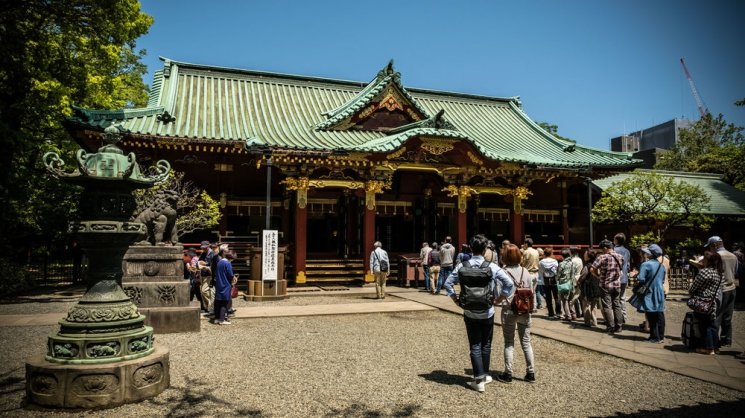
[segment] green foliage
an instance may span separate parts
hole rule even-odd
[[[538,122],[537,124],[546,131],[555,137],[566,141],[575,142],[577,142],[569,138],[562,136],[558,134],[558,126],[554,124],[551,124],[547,122]]]
[[[592,212],[594,220],[601,222],[616,223],[629,225],[634,224],[648,225],[648,231],[655,231],[657,236],[663,241],[667,230],[675,225],[688,225],[695,228],[706,229],[713,221],[713,217],[700,213],[708,208],[710,199],[703,190],[698,186],[678,181],[671,177],[663,176],[653,172],[635,172],[629,178],[615,183],[603,191],[602,197],[594,206]]]
[[[35,284],[33,278],[27,273],[23,267],[12,261],[4,258],[0,258],[0,262],[3,266],[3,274],[0,274],[0,298],[3,298],[13,296],[23,291],[33,288]]]
[[[686,250],[688,255],[692,256],[703,251],[704,242],[700,239],[694,238],[689,237],[684,240],[677,243],[674,248],[674,255],[679,256],[682,250]]]
[[[218,225],[221,216],[219,205],[210,195],[190,181],[184,179],[184,173],[171,171],[167,180],[152,188],[135,192],[138,205],[138,213],[151,205],[159,190],[171,190],[176,191],[179,197],[177,204],[178,217],[176,223],[177,234],[179,238],[188,233],[207,229]]]
[[[726,122],[721,114],[715,119],[711,114],[707,114],[690,127],[679,130],[679,141],[673,146],[671,150],[662,154],[655,168],[659,169],[698,172],[718,173],[723,175],[723,180],[741,190],[745,190],[745,160],[745,136],[743,132],[744,128]]]
[[[47,177],[40,159],[44,152],[54,149],[69,162],[76,146],[62,126],[62,120],[71,114],[71,104],[94,108],[116,108],[146,104],[148,87],[141,80],[146,68],[140,61],[145,51],[136,51],[135,39],[146,33],[153,19],[140,11],[140,3],[135,0],[79,0],[57,1],[15,0],[3,4],[3,11],[0,15],[0,148],[0,199],[8,204],[0,205],[0,245],[5,252],[13,250],[30,239],[54,240],[66,229],[67,220],[75,213],[75,189]]]
[[[652,243],[656,243],[661,242],[660,238],[654,231],[649,231],[643,234],[637,234],[631,237],[629,242],[630,248],[635,249],[641,248],[642,246],[651,244]]]

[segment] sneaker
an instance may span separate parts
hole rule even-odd
[[[497,380],[504,383],[511,383],[512,381],[512,375],[507,373],[502,373],[498,375],[497,376]]]
[[[529,372],[527,373],[526,374],[524,380],[526,382],[533,383],[536,381],[534,372]]]
[[[482,380],[476,379],[475,380],[469,381],[468,384],[469,387],[481,393],[485,392],[485,384]]]
[[[622,328],[621,326],[617,326],[613,329],[613,333],[618,334],[622,333]]]
[[[736,355],[735,356],[736,359],[744,360],[745,358],[745,352],[741,352],[743,353],[740,353]]]
[[[484,384],[487,384],[492,382],[493,380],[492,376],[491,376],[487,374],[485,378],[484,379]]]
[[[229,322],[231,321],[225,320],[217,323],[220,325],[230,325],[233,323]]]

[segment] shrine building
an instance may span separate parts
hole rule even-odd
[[[588,244],[588,187],[589,181],[632,169],[640,164],[628,154],[591,148],[550,135],[524,113],[519,97],[500,98],[405,87],[391,61],[366,83],[192,64],[163,58],[164,68],[155,72],[148,103],[144,108],[112,110],[75,109],[65,125],[76,140],[92,151],[103,145],[103,129],[116,123],[125,135],[119,147],[136,153],[140,161],[165,159],[220,202],[222,217],[217,233],[219,239],[257,244],[265,224],[268,191],[271,228],[280,232],[280,244],[288,247],[286,279],[295,284],[365,278],[373,242],[379,240],[390,254],[418,253],[423,242],[441,242],[449,234],[456,246],[480,232],[499,244],[504,238],[520,244],[528,235],[538,244]]]

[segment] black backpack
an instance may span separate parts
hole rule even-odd
[[[485,261],[479,266],[473,266],[468,262],[464,262],[458,271],[458,278],[460,283],[461,291],[459,298],[461,307],[466,310],[473,311],[483,311],[487,310],[492,306],[493,300],[493,295],[489,288],[493,273],[489,266],[489,262]]]

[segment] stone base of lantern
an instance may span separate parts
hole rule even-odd
[[[169,349],[159,345],[151,355],[131,360],[100,364],[59,364],[46,361],[44,354],[30,358],[26,364],[26,393],[28,401],[41,406],[59,408],[108,408],[139,401],[156,396],[170,386],[169,363]]]

